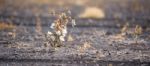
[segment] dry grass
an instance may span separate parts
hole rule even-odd
[[[35,29],[36,33],[41,34],[42,34],[42,30],[41,21],[39,17],[37,17],[36,20],[36,25]]]
[[[140,25],[136,25],[136,26],[133,33],[135,41],[135,44],[139,44],[138,39],[143,32],[143,30],[141,26]]]
[[[7,24],[9,23],[0,22],[0,30],[11,30],[11,32],[8,32],[7,35],[8,36],[14,39],[16,38],[16,26],[11,23]]]
[[[118,35],[114,35],[110,37],[112,40],[117,41],[122,41],[126,39],[126,37],[125,36],[121,34],[116,34]]]
[[[0,22],[0,30],[11,29],[17,28],[16,27],[16,26],[10,23],[11,24],[3,23],[5,22]]]
[[[129,27],[129,23],[126,23],[121,30],[121,33],[124,33],[128,31]]]
[[[7,44],[9,45],[6,47],[11,48],[24,49],[31,48],[32,46],[32,45],[24,43],[17,43],[15,44]]]
[[[69,34],[67,37],[67,41],[73,41],[74,40],[72,36]]]
[[[79,15],[80,18],[91,18],[96,19],[105,18],[105,14],[103,10],[99,8],[95,7],[87,7],[84,12]]]
[[[113,64],[109,63],[108,66],[113,66]]]
[[[136,26],[134,30],[134,35],[141,35],[143,32],[143,30],[141,26],[137,25]]]
[[[129,30],[129,23],[127,23],[122,27],[120,35],[125,36],[128,34]]]
[[[84,53],[85,51],[86,50],[92,47],[90,43],[88,42],[84,42],[84,44],[78,48],[78,50],[80,53]]]

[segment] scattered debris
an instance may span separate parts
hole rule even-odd
[[[13,38],[14,40],[16,37],[16,29],[13,29],[12,32],[8,32],[7,35],[8,36]]]
[[[96,59],[99,60],[101,58],[107,56],[105,55],[104,54],[102,51],[97,51],[96,54]]]
[[[7,48],[8,47],[9,48],[13,48],[22,49],[26,49],[31,48],[32,45],[22,42],[18,42],[14,44],[8,44]]]
[[[120,34],[118,34],[116,35],[110,36],[110,37],[112,41],[116,41],[116,42],[125,40],[125,37]]]

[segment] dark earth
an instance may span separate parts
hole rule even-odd
[[[150,66],[150,13],[149,0],[80,0],[75,0],[77,1],[71,0],[0,0],[0,24],[5,23],[6,24],[12,24],[15,28],[7,28],[10,26],[4,28],[0,25],[0,66]],[[70,22],[68,25],[68,34],[66,38],[67,41],[63,42],[62,47],[57,47],[45,46],[46,42],[46,35],[48,31],[51,31],[50,26],[57,18],[56,15],[64,12],[66,13],[71,12],[70,16],[76,20],[77,25],[73,28]],[[96,18],[81,18],[77,16],[86,9],[85,8],[90,6],[100,8],[105,12],[105,18],[98,19]],[[143,29],[142,34],[141,33],[136,40],[133,34],[136,25],[140,25]],[[121,37],[121,28],[127,23],[129,23],[128,33],[132,33]]]

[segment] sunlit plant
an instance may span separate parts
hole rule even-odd
[[[53,31],[48,31],[47,33],[48,43],[50,43],[52,47],[60,47],[61,46],[63,41],[65,41],[65,38],[68,32],[67,29],[67,25],[70,20],[74,21],[72,23],[73,27],[75,25],[75,21],[71,19],[72,18],[68,16],[64,13],[60,14],[62,15],[59,15],[58,19],[53,22],[50,27],[52,30]]]
[[[143,30],[141,26],[137,25],[136,24],[134,31],[134,33],[133,33],[136,40],[137,40],[137,39],[143,32]]]
[[[129,29],[129,23],[126,23],[121,30],[121,35],[126,35]]]

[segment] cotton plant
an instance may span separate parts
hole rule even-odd
[[[53,31],[49,31],[48,30],[47,35],[48,40],[52,47],[57,47],[62,45],[62,42],[66,41],[65,40],[65,38],[68,32],[67,29],[67,25],[68,23],[71,19],[71,17],[69,17],[64,13],[61,14],[61,16],[60,14],[58,19],[53,22],[55,23],[52,23],[50,27],[52,30]],[[75,20],[72,20],[72,24],[73,28],[75,24],[76,26],[75,21]]]

